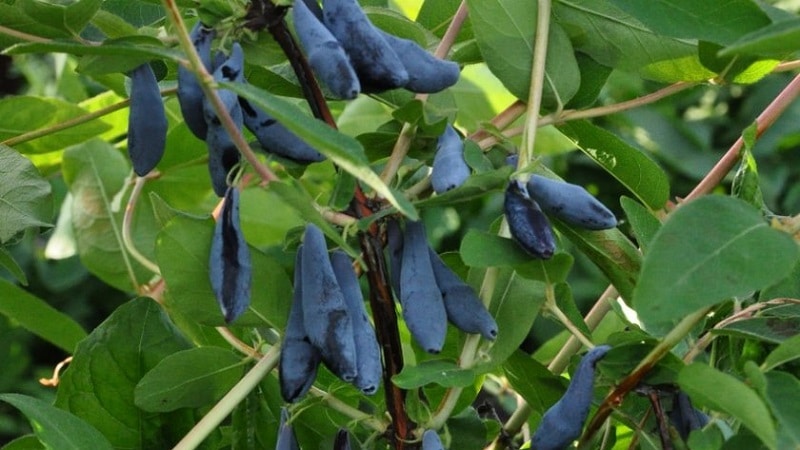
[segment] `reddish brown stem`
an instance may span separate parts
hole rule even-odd
[[[413,439],[414,424],[405,412],[405,400],[406,392],[393,384],[392,377],[400,372],[403,366],[403,356],[395,309],[382,247],[379,228],[376,223],[372,223],[366,232],[361,232],[359,236],[370,288],[369,295],[378,340],[381,346],[384,362],[383,374],[387,408],[392,418],[394,430],[390,439],[394,448],[400,450],[410,448],[407,442]],[[299,81],[305,97],[315,117],[325,122],[335,130],[337,127],[320,87],[297,43],[289,31],[283,18],[286,8],[273,5],[270,1],[262,1],[251,3],[251,27],[266,26],[286,55]],[[350,208],[359,219],[373,214],[369,199],[357,184]],[[252,12],[260,8],[262,16]]]
[[[379,236],[371,233],[361,233],[360,237],[364,260],[368,267],[367,275],[370,288],[370,303],[376,328],[377,337],[382,349],[384,364],[383,377],[387,407],[392,419],[394,429],[391,438],[393,447],[398,450],[410,448],[408,443],[413,437],[414,424],[407,415],[405,408],[406,391],[399,388],[392,383],[392,377],[403,369],[403,357],[395,307],[388,281],[389,277]]]
[[[706,194],[712,191],[724,178],[740,158],[741,152],[744,142],[743,138],[739,137],[726,153],[684,200],[685,202]],[[797,75],[759,115],[756,119],[757,128],[756,138],[760,137],[777,119],[796,98],[800,93],[800,75]]]

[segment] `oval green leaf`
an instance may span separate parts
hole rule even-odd
[[[241,358],[230,351],[219,347],[201,347],[178,352],[163,359],[139,381],[134,390],[134,399],[137,406],[149,412],[167,412],[182,408],[197,408],[215,402],[234,386],[242,375],[243,365]]]
[[[775,449],[777,444],[776,431],[769,412],[761,398],[748,386],[734,377],[701,363],[695,363],[684,368],[678,376],[678,382],[680,386],[690,397],[695,404],[726,413],[738,420],[758,437],[771,449]]]
[[[95,428],[69,412],[59,409],[44,401],[31,397],[19,394],[0,394],[0,400],[7,402],[21,411],[30,421],[35,434],[46,448],[69,450],[98,449],[96,450],[114,449],[106,437]]]
[[[634,307],[645,326],[662,331],[672,323],[701,308],[712,306],[734,296],[743,295],[770,285],[786,276],[793,268],[798,258],[798,247],[788,235],[770,228],[757,210],[740,200],[722,196],[707,196],[682,206],[670,216],[654,237],[649,251],[644,260],[640,277],[634,293]],[[753,264],[762,260],[764,264]]]

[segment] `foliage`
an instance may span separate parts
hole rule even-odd
[[[462,67],[457,85],[426,97],[400,89],[340,101],[329,99],[295,66],[304,58],[292,41],[285,8],[267,0],[72,0],[12,0],[0,2],[0,49],[13,68],[1,74],[0,86],[24,85],[0,98],[0,356],[0,442],[5,448],[275,448],[283,406],[275,366],[292,299],[291,273],[305,223],[316,223],[329,242],[357,260],[383,353],[384,381],[376,395],[367,396],[322,368],[311,392],[287,409],[301,448],[332,448],[338,429],[347,428],[355,447],[415,449],[426,430],[435,430],[450,449],[519,448],[524,425],[535,430],[546,410],[562,397],[583,346],[607,344],[612,348],[598,366],[590,417],[580,441],[590,448],[794,448],[800,446],[800,325],[800,171],[797,162],[800,80],[786,73],[798,70],[800,15],[790,2],[743,0],[472,0],[360,1],[373,23],[386,32],[442,52]],[[207,98],[222,87],[268,113],[328,159],[308,166],[244,147],[243,175],[231,181],[241,189],[241,226],[252,257],[252,297],[246,313],[229,325],[219,311],[208,273],[217,197],[211,188],[205,143],[190,133],[174,94],[179,65],[199,74]],[[442,352],[428,355],[412,338],[391,297],[382,248],[386,218],[423,221],[429,243],[451,269],[476,290],[498,325],[494,342],[449,327]],[[586,188],[616,214],[619,226],[591,232],[550,217],[557,239],[556,253],[548,260],[534,259],[511,239],[502,213],[505,185],[533,174],[561,178]],[[129,71],[149,62],[159,82],[168,120],[165,155],[153,172],[137,178],[127,157]],[[215,49],[229,50],[238,41],[244,49],[248,82],[215,83],[201,69],[186,33],[198,19],[216,29]],[[432,193],[429,176],[438,137],[452,124],[465,136],[464,157],[472,173],[463,185],[441,194]],[[668,398],[681,389],[711,420],[684,440],[667,424]],[[67,356],[73,358],[53,388],[34,383]],[[515,168],[505,161],[518,154]]]

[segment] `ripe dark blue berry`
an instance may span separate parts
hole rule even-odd
[[[527,190],[531,198],[535,200],[545,212],[553,215],[570,224],[590,230],[602,230],[616,227],[617,221],[613,213],[581,186],[537,175],[532,175],[527,184]]]
[[[568,389],[562,397],[549,409],[545,413],[531,440],[531,448],[538,450],[563,450],[579,437],[584,424],[587,418],[592,399],[593,391],[595,370],[597,362],[604,357],[611,347],[607,345],[600,345],[592,349],[584,355],[571,379]]]
[[[288,319],[281,345],[281,349],[279,369],[279,383],[283,399],[288,402],[293,402],[305,395],[313,384],[316,376],[321,357],[320,351],[312,345],[305,330],[302,302],[303,281],[302,272],[302,245],[297,253],[295,261],[294,283],[294,291]]]
[[[177,79],[178,83],[177,90],[177,97],[184,120],[190,131],[201,140],[205,140],[208,126],[204,117],[203,108],[203,102],[204,94],[197,78],[191,70],[179,65]],[[201,60],[207,71],[212,71],[211,52],[211,45],[215,34],[213,29],[205,27],[199,20],[190,32],[190,37]]]
[[[215,226],[209,259],[210,279],[214,293],[227,323],[231,323],[248,308],[250,301],[250,288],[252,276],[252,268],[249,250],[240,226],[239,205],[239,191],[234,187],[229,187],[225,193],[223,206]]]
[[[470,169],[465,160],[463,155],[464,147],[463,141],[454,128],[448,124],[444,132],[438,139],[436,152],[433,163],[433,167],[431,175],[431,183],[435,192],[439,194],[455,188],[463,184],[470,175]]]
[[[158,163],[164,154],[168,124],[158,84],[150,64],[141,64],[130,73],[131,80],[130,109],[128,127],[128,151],[135,173],[140,176],[147,175]]]
[[[533,256],[540,259],[549,259],[555,253],[555,241],[550,224],[539,205],[529,197],[525,185],[518,181],[512,179],[506,190],[504,202],[504,211],[511,235],[518,244],[526,251]]]

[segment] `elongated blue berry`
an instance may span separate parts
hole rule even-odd
[[[303,1],[295,1],[293,8],[293,19],[296,33],[300,42],[306,53],[308,61],[315,74],[327,87],[334,96],[341,99],[353,99],[360,93],[360,83],[347,55],[339,42],[306,5]]]
[[[220,120],[209,101],[204,98],[203,103],[204,117],[208,127],[206,135],[206,141],[209,152],[209,158],[208,165],[212,183],[215,193],[219,196],[223,195],[227,187],[227,178],[230,171],[240,160],[240,155],[231,137],[222,125]],[[213,77],[218,81],[240,81],[243,74],[244,65],[242,49],[238,43],[234,43],[229,57],[214,70]],[[223,104],[228,111],[236,126],[241,129],[243,121],[242,112],[237,95],[228,89],[219,89],[217,92]]]
[[[242,111],[244,124],[254,135],[264,150],[295,161],[306,164],[325,160],[325,156],[320,153],[268,114],[243,98],[239,98]]]
[[[331,256],[331,263],[352,320],[357,361],[357,374],[354,384],[364,393],[370,395],[375,393],[379,386],[382,374],[381,355],[375,332],[369,320],[364,304],[362,292],[356,275],[353,269],[351,260],[345,252],[335,251]]]
[[[441,292],[448,319],[451,323],[461,330],[468,333],[480,333],[485,339],[494,340],[497,335],[497,324],[473,289],[459,278],[441,259],[433,250],[429,248],[430,258],[436,282]]]
[[[177,91],[177,96],[182,114],[187,125],[191,132],[201,140],[205,140],[208,126],[205,120],[203,110],[203,102],[204,94],[197,78],[191,70],[179,65],[177,79],[178,84]],[[211,52],[211,45],[215,34],[213,28],[206,28],[199,20],[190,32],[190,37],[197,52],[207,71],[212,71]]]
[[[435,192],[439,194],[462,185],[470,175],[470,169],[465,160],[463,155],[464,147],[463,141],[454,128],[448,123],[444,132],[438,139],[436,153],[434,157],[432,173],[431,174],[431,183]]]
[[[704,413],[693,407],[690,399],[686,393],[682,391],[678,391],[673,395],[672,404],[672,409],[669,414],[670,421],[677,430],[682,439],[687,440],[691,431],[702,428],[709,422],[709,417]]]
[[[402,287],[400,298],[404,320],[414,338],[424,350],[430,353],[439,353],[443,347],[446,334],[447,322],[447,316],[441,294],[437,285],[431,263],[425,231],[422,222],[407,221],[403,240],[403,246],[401,276],[400,283]]]
[[[428,429],[423,433],[421,450],[444,450],[443,445],[437,433],[433,430]]]
[[[147,175],[158,163],[164,154],[168,124],[158,84],[150,64],[141,64],[130,73],[131,80],[130,109],[128,127],[128,151],[135,173],[140,176]]]
[[[239,207],[239,191],[234,187],[229,187],[224,195],[225,200],[214,230],[209,260],[210,276],[212,287],[226,322],[230,323],[238,317],[248,308],[250,301],[250,288],[252,276],[250,253],[240,226]]]
[[[350,382],[354,381],[358,373],[357,366],[356,346],[354,336],[353,322],[346,304],[343,293],[338,283],[329,258],[323,232],[313,224],[308,224],[304,233],[302,263],[303,279],[302,301],[305,329],[311,343],[320,350],[324,362],[332,372],[345,381]]]
[[[530,196],[541,206],[542,210],[559,218],[570,224],[591,230],[602,230],[616,227],[617,221],[613,213],[581,186],[574,184],[548,178],[538,175],[532,175],[527,184],[527,190]]]
[[[538,204],[529,197],[524,184],[512,179],[507,188],[504,200],[504,211],[512,237],[523,249],[533,256],[540,259],[549,259],[555,251],[555,241],[550,224]]]
[[[340,429],[337,433],[337,435],[335,439],[334,444],[333,450],[351,450],[350,437],[349,433],[347,429]]]
[[[396,297],[399,299],[401,294],[401,285],[400,278],[402,265],[403,243],[403,231],[398,220],[394,219],[387,220],[387,249],[389,260],[390,281]]]
[[[433,93],[441,91],[455,84],[460,76],[460,69],[458,64],[454,62],[437,58],[413,41],[408,39],[400,38],[379,30],[386,41],[394,50],[405,68],[409,76],[408,82],[404,85],[405,89],[418,93]]]
[[[531,448],[539,450],[563,450],[579,437],[584,424],[587,418],[592,399],[595,369],[598,361],[604,357],[611,347],[607,345],[601,345],[592,349],[584,355],[571,379],[569,387],[563,396],[549,409],[545,413],[531,441]]]
[[[280,422],[276,446],[276,450],[300,450],[292,427],[288,420],[288,411],[283,407],[281,410]]]
[[[302,272],[302,245],[298,250],[295,261],[294,284],[294,291],[288,319],[281,345],[279,372],[279,383],[283,399],[288,402],[293,402],[305,395],[313,384],[316,376],[321,357],[320,351],[311,344],[305,330],[302,302],[303,281]]]
[[[358,75],[363,92],[377,92],[405,86],[409,80],[409,75],[393,48],[383,37],[379,31],[369,20],[356,0],[323,0],[323,16],[325,25],[340,43],[348,55],[355,70]]]

